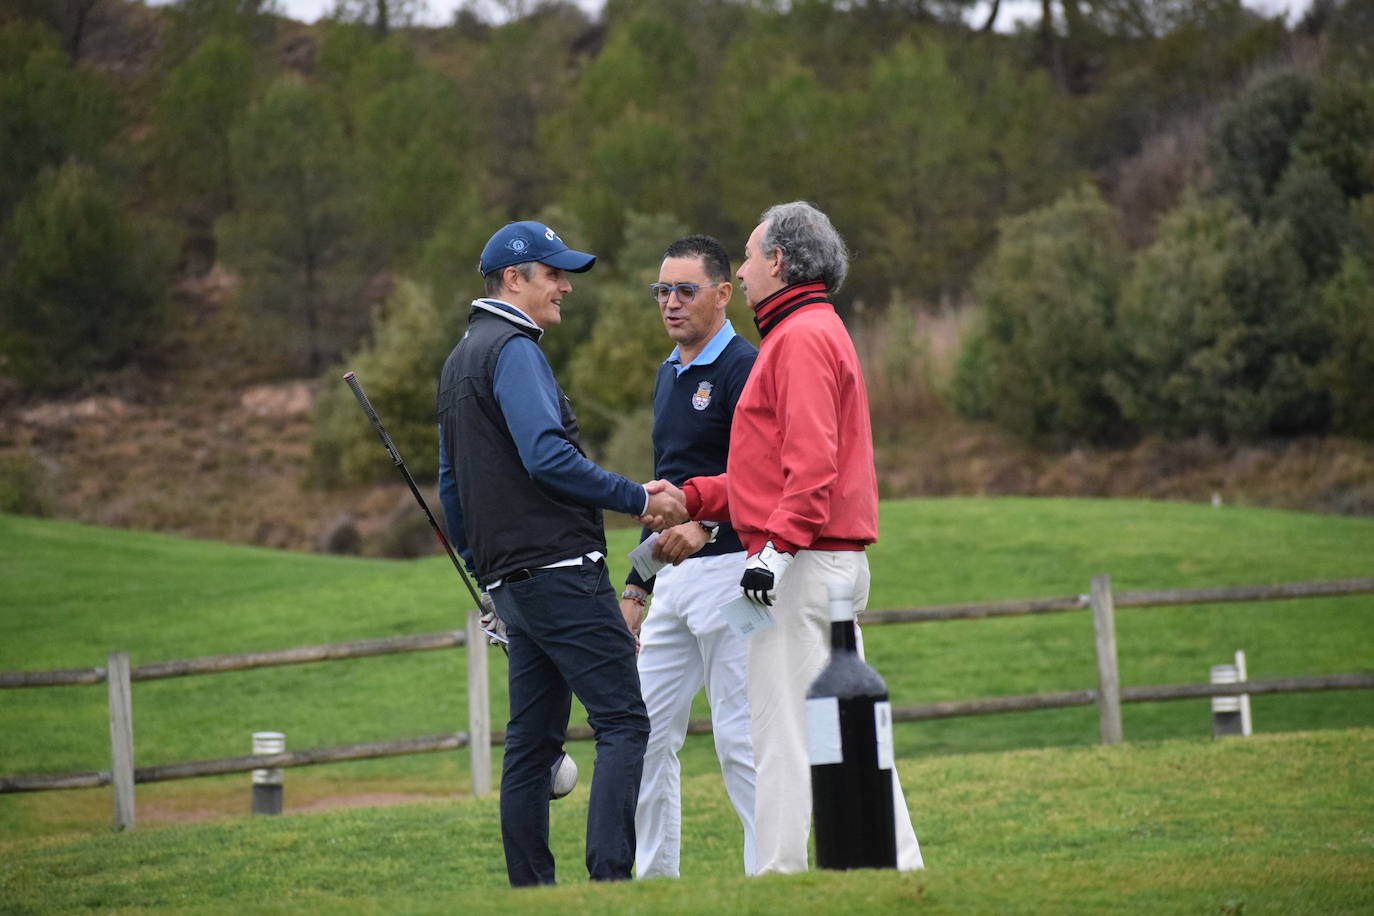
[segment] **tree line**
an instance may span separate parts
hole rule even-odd
[[[464,8],[443,28],[407,26],[414,4],[351,0],[314,28],[282,20],[268,0],[183,0],[151,11],[125,0],[10,0],[0,8],[0,367],[31,394],[71,393],[157,353],[189,305],[168,291],[217,263],[240,279],[233,308],[265,377],[327,376],[346,360],[393,409],[389,428],[422,470],[433,450],[432,379],[464,323],[482,241],[506,219],[542,218],[602,263],[581,278],[548,351],[599,450],[643,434],[648,385],[665,344],[646,292],[664,243],[684,231],[709,231],[737,249],[767,204],[805,197],[829,212],[852,246],[855,267],[838,301],[851,322],[881,322],[918,308],[978,309],[945,398],[959,410],[1044,442],[1125,441],[1141,435],[1243,437],[1340,432],[1374,436],[1370,407],[1374,191],[1374,2],[1319,0],[1295,27],[1248,12],[1238,1],[1046,0],[1040,23],[1007,33],[965,23],[961,0],[610,0],[596,19],[567,2],[505,3],[500,23]],[[158,50],[138,74],[93,66],[81,53],[95,15],[130,17],[154,16]],[[315,453],[322,483],[372,475],[376,468],[344,401],[321,399]]]

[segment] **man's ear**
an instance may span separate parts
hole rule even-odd
[[[716,288],[716,292],[718,300],[718,306],[723,307],[728,305],[733,293],[733,285],[728,281],[723,281]]]
[[[519,292],[521,283],[524,279],[517,267],[512,265],[504,268],[502,273],[503,287],[513,292]]]
[[[769,267],[770,276],[780,276],[782,272],[782,265],[783,255],[781,248],[775,247],[770,256],[772,260]]]

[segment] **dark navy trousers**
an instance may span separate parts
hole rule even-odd
[[[635,856],[635,816],[645,750],[650,728],[638,677],[634,639],[624,622],[603,561],[584,560],[581,565],[532,570],[512,577],[490,592],[498,612],[507,625],[510,710],[503,760],[500,796],[502,836],[510,884],[515,887],[555,883],[555,864],[548,842],[552,766],[562,750],[573,694],[583,703],[596,739],[597,755],[591,783],[586,835],[586,865],[592,880],[629,880]]]

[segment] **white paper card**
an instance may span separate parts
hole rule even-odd
[[[843,763],[843,756],[838,699],[834,697],[808,698],[806,702],[809,759],[812,766]]]
[[[890,770],[894,768],[894,759],[893,736],[891,706],[890,702],[883,701],[874,704],[874,716],[877,752],[877,765],[879,769],[886,769]]]
[[[655,559],[652,555],[653,548],[659,537],[659,532],[652,533],[627,555],[636,572],[646,581],[653,578],[668,563]]]
[[[741,637],[746,638],[774,626],[774,622],[766,607],[756,603],[741,595],[732,601],[722,606],[720,610],[732,632]]]

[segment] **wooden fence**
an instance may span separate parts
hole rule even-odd
[[[384,638],[273,651],[204,657],[130,667],[127,652],[111,652],[106,667],[0,673],[0,688],[108,684],[111,737],[111,770],[60,774],[34,774],[0,777],[0,794],[5,793],[112,786],[115,799],[115,829],[129,829],[135,825],[134,784],[150,782],[392,756],[470,747],[472,790],[478,797],[491,791],[491,743],[505,736],[490,730],[487,641],[481,630],[477,610],[468,611],[466,630]],[[466,645],[469,704],[469,731],[444,735],[199,761],[140,768],[133,767],[131,682],[448,648]]]
[[[378,639],[265,652],[207,657],[130,667],[127,653],[112,652],[105,668],[0,673],[0,689],[108,683],[112,755],[111,771],[0,776],[0,794],[111,785],[114,789],[116,830],[134,826],[134,784],[455,749],[470,748],[473,792],[478,797],[491,791],[491,745],[504,743],[504,732],[490,730],[487,645],[475,610],[469,611],[466,630]],[[446,648],[467,646],[470,730],[451,734],[135,768],[133,764],[131,682]],[[910,721],[1097,705],[1102,743],[1122,741],[1121,703],[1167,701],[1208,697],[1374,688],[1374,672],[1245,681],[1240,683],[1121,687],[1117,671],[1115,609],[1374,594],[1374,578],[1258,586],[1184,589],[1112,593],[1109,576],[1094,577],[1090,592],[1072,596],[958,604],[863,613],[863,626],[1047,614],[1092,610],[1099,685],[1094,689],[952,701],[892,709],[894,721]],[[592,739],[590,727],[575,726],[568,729],[568,740]],[[710,733],[710,720],[693,719],[688,733]]]

